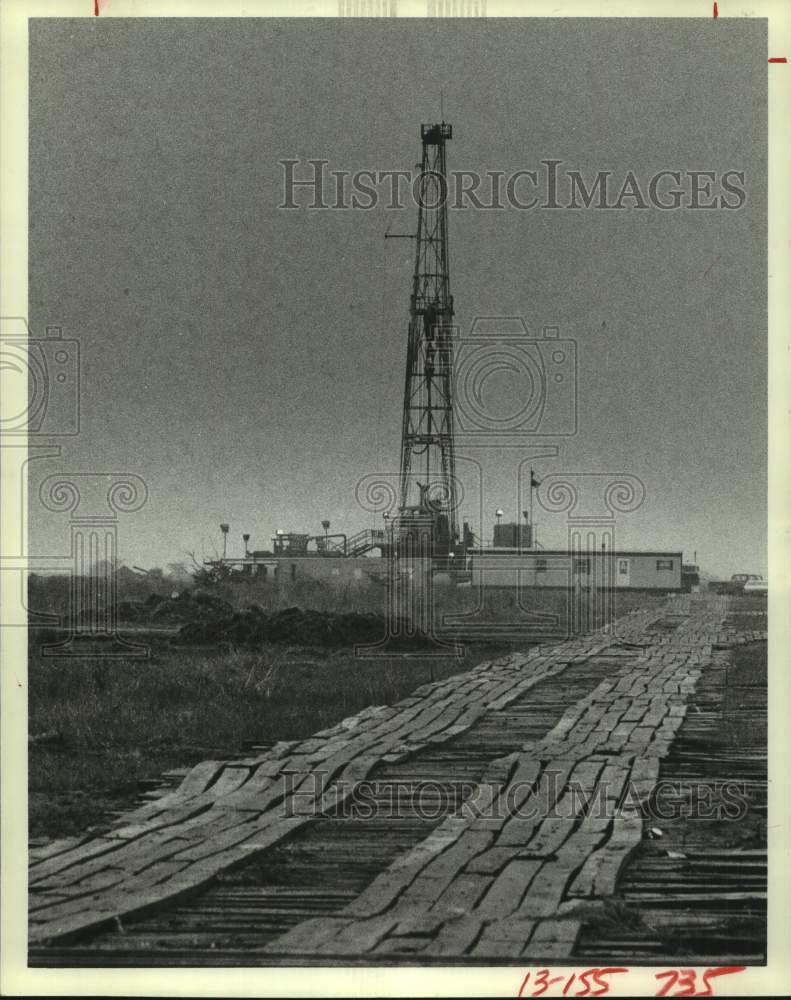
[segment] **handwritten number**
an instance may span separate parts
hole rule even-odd
[[[674,970],[669,970],[664,972],[655,974],[655,979],[658,980],[667,979],[666,983],[656,996],[666,996],[675,984],[678,979],[678,972]]]
[[[538,974],[536,982],[536,988],[541,987],[537,993],[535,989],[531,995],[535,997],[541,996],[549,987],[563,978],[562,976],[557,976],[549,979],[549,969],[541,969]]]
[[[697,987],[696,974],[694,969],[681,969],[677,985],[684,988],[674,993],[675,997],[686,997],[695,995]]]
[[[596,997],[609,993],[610,985],[609,981],[605,977],[610,975],[627,973],[629,969],[621,967],[607,967],[593,970],[594,978],[596,982],[601,988],[596,991],[592,992],[591,996]]]
[[[702,989],[698,992],[698,983],[695,969],[669,969],[655,974],[656,984],[662,984],[656,995],[660,997],[670,996],[681,997],[699,996],[710,997],[715,995],[711,979],[744,971],[746,966],[729,966],[727,967],[709,967],[702,975]],[[607,976],[629,972],[629,968],[617,967],[587,969],[579,974],[573,973],[566,979],[562,991],[562,996],[567,996],[575,983],[580,988],[572,995],[576,997],[592,996],[597,997],[609,993],[610,985]],[[541,997],[551,986],[564,980],[564,975],[551,976],[551,969],[543,968],[536,971],[531,997]],[[531,979],[531,972],[526,973],[517,995],[519,999],[523,997]],[[590,976],[598,989],[591,990]]]

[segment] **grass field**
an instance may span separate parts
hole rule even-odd
[[[61,837],[81,832],[102,821],[109,811],[127,808],[137,799],[143,781],[157,778],[163,771],[244,752],[246,744],[303,738],[372,704],[393,703],[428,681],[463,671],[515,647],[477,642],[468,645],[465,657],[368,659],[355,658],[353,648],[333,649],[271,644],[252,649],[175,647],[160,633],[135,632],[131,637],[149,644],[153,653],[149,660],[132,659],[44,657],[39,654],[41,644],[53,639],[41,631],[31,634],[29,666],[29,830],[31,837]],[[291,591],[270,592],[270,607],[284,607],[297,602],[327,610],[381,610],[382,594]],[[521,613],[512,593],[487,594],[481,617],[491,621],[518,620]],[[35,610],[57,610],[62,591],[53,586],[30,602]],[[450,592],[444,608],[456,611],[470,608],[471,594]],[[623,594],[618,613],[657,598]],[[544,594],[535,604],[542,610],[556,610],[560,598]],[[224,593],[238,607],[250,602],[250,587],[240,594]],[[531,643],[522,639],[515,648],[527,648]]]
[[[255,651],[175,650],[159,639],[146,636],[152,647],[151,660],[43,658],[33,654],[29,664],[29,731],[34,739],[29,752],[29,830],[31,837],[71,835],[99,822],[108,810],[124,808],[135,800],[141,780],[154,778],[167,769],[240,753],[247,744],[302,738],[370,705],[392,703],[432,678],[441,679],[497,655],[497,648],[477,646],[463,658],[360,660],[349,650],[331,650],[292,646],[271,646]]]

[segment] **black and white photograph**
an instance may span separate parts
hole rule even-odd
[[[788,12],[782,5],[688,4],[676,17],[637,3],[632,17],[499,8],[486,0],[350,0],[302,11],[161,9],[103,0],[24,14],[23,147],[4,160],[5,249],[24,293],[2,293],[4,739],[14,716],[15,814],[4,769],[4,868],[21,895],[2,918],[22,947],[22,967],[50,991],[106,992],[133,995],[136,972],[190,974],[190,989],[230,996],[247,981],[265,996],[299,968],[312,995],[477,995],[546,996],[783,994],[769,979],[787,906],[777,844],[787,842],[787,747],[768,740],[786,737],[788,648],[768,631],[784,625],[788,597],[787,386],[788,201],[772,211],[771,184],[788,189],[788,155],[772,146],[779,93],[788,108]],[[445,987],[397,985],[410,970],[455,976]]]

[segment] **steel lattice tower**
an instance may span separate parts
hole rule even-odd
[[[446,158],[445,144],[452,136],[452,125],[443,123],[421,125],[422,167],[419,182],[419,206],[415,265],[411,300],[403,414],[400,477],[400,508],[418,507],[447,516],[451,542],[458,537],[453,421],[452,376],[452,336],[453,300],[449,290]]]

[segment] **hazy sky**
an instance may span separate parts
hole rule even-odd
[[[644,186],[657,170],[744,170],[747,201],[739,211],[450,211],[451,284],[458,323],[466,331],[476,315],[522,315],[534,335],[549,324],[576,342],[579,361],[579,434],[559,442],[560,456],[535,462],[539,475],[559,471],[628,471],[647,485],[644,507],[618,522],[617,542],[624,547],[682,549],[712,572],[766,571],[766,28],[763,20],[610,20],[64,20],[31,22],[30,161],[30,321],[36,331],[57,323],[82,349],[82,432],[65,444],[62,462],[40,463],[39,471],[135,471],[147,481],[151,496],[144,510],[121,519],[121,557],[129,563],[158,566],[219,544],[219,521],[230,522],[232,550],[248,530],[255,548],[267,547],[275,529],[319,532],[322,517],[348,533],[373,523],[354,501],[355,484],[368,472],[397,472],[412,256],[411,241],[384,241],[384,231],[413,232],[416,210],[283,212],[281,159],[325,158],[333,169],[410,169],[420,156],[419,125],[439,118],[440,92],[455,135],[448,145],[448,168],[511,173],[551,158],[584,173],[633,171]],[[483,496],[471,485],[465,515],[488,537],[496,506],[518,517],[515,472],[525,450],[475,452],[460,443],[459,454],[482,461]],[[63,515],[41,515],[33,504],[34,552],[68,552],[68,525]],[[540,527],[545,545],[564,545],[565,522],[545,515]]]

